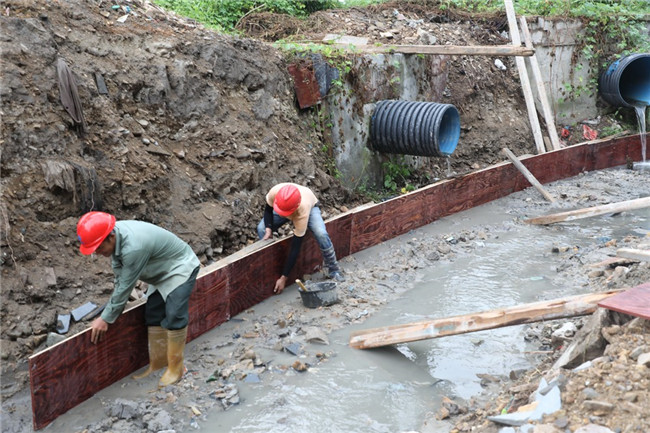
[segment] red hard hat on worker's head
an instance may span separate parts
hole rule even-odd
[[[273,207],[275,212],[280,216],[285,217],[295,212],[299,206],[301,201],[301,195],[298,189],[295,185],[289,184],[280,188],[274,199]]]
[[[77,225],[77,232],[78,238],[81,243],[80,250],[82,254],[88,255],[93,253],[111,232],[115,225],[116,219],[113,215],[103,212],[93,211],[85,214],[81,217]]]

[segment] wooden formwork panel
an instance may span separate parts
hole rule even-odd
[[[81,332],[52,347],[30,357],[29,365],[34,429],[43,428],[57,417],[101,390],[146,365],[148,361],[146,328],[144,324],[144,304],[123,313],[109,329],[101,344],[92,345],[88,331]],[[443,181],[379,204],[366,205],[327,221],[327,227],[339,259],[390,239],[443,217],[477,206],[529,187],[529,182],[508,162],[453,179]],[[190,299],[189,341],[212,329],[235,315],[272,296],[275,280],[280,273],[289,250],[291,239],[285,238],[262,247],[246,248],[202,270],[197,279],[197,285]],[[642,159],[639,135],[614,140],[588,143],[521,159],[523,163],[542,184],[577,175],[582,172],[617,166]],[[290,281],[305,273],[312,273],[322,262],[322,256],[313,236],[307,235],[300,257],[290,276]]]
[[[64,412],[91,397],[98,391],[148,364],[147,333],[144,323],[144,308],[137,307],[122,314],[117,322],[111,325],[100,343],[96,345],[91,343],[89,330],[80,333],[30,358],[29,367],[34,428],[39,430]]]
[[[214,270],[207,274],[199,276],[189,302],[189,310],[190,318],[188,326],[188,341],[191,341],[207,331],[230,319],[230,300],[228,280],[229,266]]]

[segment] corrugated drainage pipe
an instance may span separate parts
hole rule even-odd
[[[632,107],[633,106],[645,106],[650,105],[650,53],[638,53],[623,57],[611,64],[603,74],[599,77],[599,90],[603,98],[610,104],[614,106]]]
[[[371,145],[374,150],[384,153],[403,154],[419,156],[448,156],[452,154],[457,145],[460,134],[460,117],[458,111],[453,105],[430,102],[401,101],[393,100],[382,100],[377,103],[371,119]]]

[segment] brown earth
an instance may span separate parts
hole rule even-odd
[[[321,200],[326,218],[370,199],[343,186],[325,167],[331,167],[329,156],[321,150],[324,137],[314,128],[315,112],[297,109],[285,55],[267,43],[277,39],[318,40],[327,32],[368,37],[372,43],[504,44],[505,16],[471,18],[407,3],[360,9],[320,12],[303,22],[268,14],[250,15],[239,26],[248,36],[235,37],[220,35],[140,0],[119,2],[123,9],[114,9],[109,2],[14,0],[2,2],[1,34],[2,196],[0,222],[2,280],[1,313],[3,400],[10,398],[26,385],[25,357],[44,347],[48,334],[56,331],[57,314],[64,314],[89,301],[102,305],[113,290],[110,268],[102,258],[83,257],[78,251],[75,229],[79,216],[92,208],[114,213],[119,219],[140,219],[159,224],[187,240],[205,265],[232,253],[255,240],[254,228],[261,215],[265,191],[276,182],[292,181],[312,187]],[[505,58],[506,72],[497,68],[491,58],[455,56],[448,63],[448,85],[443,97],[461,111],[462,127],[460,143],[450,162],[454,173],[461,174],[501,161],[499,150],[506,145],[517,154],[535,153],[513,58]],[[75,75],[85,120],[85,128],[74,121],[61,104],[56,64],[61,57]],[[420,187],[428,179],[446,177],[446,166],[433,157],[410,181]],[[72,323],[70,333],[87,328],[87,323]],[[101,93],[96,79],[104,79],[108,93]],[[576,133],[567,144],[583,141]],[[127,5],[132,12],[120,23]],[[381,32],[391,32],[392,39],[381,37]]]

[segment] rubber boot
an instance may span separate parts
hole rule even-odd
[[[159,382],[159,389],[175,383],[180,380],[184,372],[184,351],[187,334],[187,327],[177,330],[167,330],[167,358],[168,364],[167,368]]]
[[[148,336],[149,366],[147,370],[141,374],[132,376],[135,379],[139,379],[147,377],[153,372],[167,366],[167,330],[159,326],[150,326],[148,329]]]
[[[346,281],[342,274],[336,258],[334,246],[321,251],[324,259],[325,265],[328,269],[328,278],[332,279],[338,282]]]

